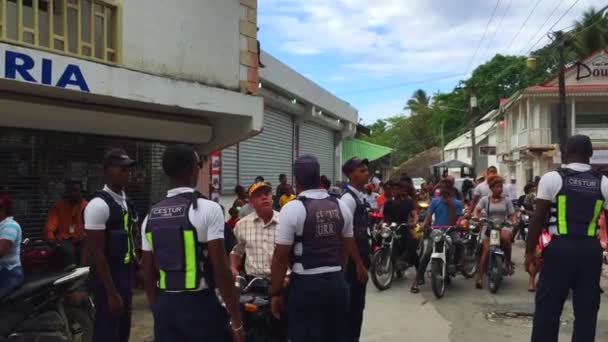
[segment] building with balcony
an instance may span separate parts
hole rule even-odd
[[[476,160],[473,164],[472,157],[472,150],[471,131],[468,131],[448,143],[444,148],[444,160],[449,161],[456,160],[469,165],[473,165],[478,172],[490,166],[496,165],[496,124],[494,120],[485,121],[486,118],[490,118],[497,111],[495,110],[490,112],[482,119],[482,123],[475,127],[476,143],[477,155]],[[455,176],[460,177],[460,174],[455,174]]]
[[[128,190],[142,215],[148,210],[150,204],[163,196],[167,186],[159,160],[168,142],[180,142],[195,145],[203,156],[261,132],[264,123],[263,98],[258,95],[257,0],[181,0],[178,6],[165,1],[121,0],[0,0],[0,86],[0,192],[9,194],[14,202],[16,216],[28,237],[40,236],[49,207],[64,194],[65,179],[81,180],[88,196],[103,185],[102,156],[108,148],[121,147],[139,161]],[[205,168],[201,174],[201,189],[206,190],[211,168]]]
[[[553,78],[544,83],[521,90],[508,99],[501,101],[500,112],[494,118],[497,122],[497,152],[501,167],[501,173],[516,177],[520,191],[526,183],[543,174],[559,167],[560,159],[557,151],[560,142],[558,136],[559,119],[558,112],[559,90],[557,78]],[[566,69],[567,119],[567,127],[569,135],[582,134],[590,136],[594,145],[595,154],[592,163],[598,167],[605,167],[608,163],[608,137],[606,133],[608,129],[608,51],[601,50]]]

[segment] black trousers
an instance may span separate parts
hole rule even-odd
[[[571,289],[573,292],[573,305],[575,318],[572,342],[591,342],[595,341],[597,318],[600,302],[600,280],[602,265],[602,249],[599,241],[594,238],[557,237],[553,239],[543,253],[543,267],[541,272],[537,289],[532,342],[557,342],[560,328],[560,319],[564,303]]]
[[[349,286],[350,292],[350,298],[348,316],[348,328],[346,342],[358,342],[360,338],[362,328],[366,298],[366,285],[359,282],[356,275],[356,267],[350,262],[346,271],[346,280]]]
[[[132,306],[132,291],[133,265],[128,265],[120,264],[110,266],[111,275],[116,288],[123,301],[124,306],[122,312],[118,314],[111,313],[109,307],[106,293],[102,283],[98,280],[93,270],[90,280],[91,290],[93,295],[95,308],[95,318],[93,342],[128,342],[130,337]]]
[[[288,329],[289,338],[291,342],[346,342],[345,337],[348,329],[347,324],[348,305],[349,301],[349,291],[342,272],[335,272],[315,275],[299,275],[292,273],[287,303]]]

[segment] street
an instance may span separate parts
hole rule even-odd
[[[517,266],[515,276],[506,278],[498,294],[493,296],[487,289],[476,290],[472,279],[467,280],[460,276],[454,279],[444,298],[437,300],[432,292],[429,282],[421,289],[421,293],[416,295],[409,292],[411,281],[414,277],[414,270],[409,270],[405,279],[397,280],[389,290],[380,293],[370,282],[368,286],[367,303],[362,341],[367,342],[427,341],[440,342],[476,342],[529,341],[531,330],[531,319],[534,309],[534,294],[527,293],[527,274],[523,270],[523,242],[517,242],[514,251],[514,260]],[[140,291],[135,300],[132,337],[132,341],[144,341],[152,335],[152,318],[148,312],[144,294]],[[597,341],[608,341],[608,299],[603,294],[598,324]],[[569,341],[573,320],[571,302],[568,300],[564,309],[560,341]],[[608,273],[604,272],[602,282],[603,288],[608,288]]]

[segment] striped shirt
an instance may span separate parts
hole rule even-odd
[[[22,237],[22,231],[20,226],[12,217],[8,217],[0,222],[0,240],[7,240],[12,242],[12,246],[8,253],[4,256],[0,258],[0,270],[6,269],[11,271],[13,268],[21,266],[20,257],[20,248]]]
[[[279,221],[279,213],[274,211],[273,217],[267,224],[254,212],[243,218],[237,223],[234,230],[237,241],[237,245],[233,248],[232,253],[241,256],[246,255],[245,264],[245,269],[248,275],[265,277],[269,277],[271,273],[271,266],[275,245],[276,233]]]

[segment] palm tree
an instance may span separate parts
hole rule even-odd
[[[579,21],[575,22],[575,28],[573,33],[574,41],[574,48],[579,55],[579,57],[584,57],[594,52],[594,51],[608,47],[608,16],[605,11],[603,12],[599,12],[593,8],[584,13],[582,19]]]
[[[421,89],[417,89],[413,94],[411,99],[407,101],[407,103],[404,109],[409,110],[414,114],[419,114],[421,110],[430,106],[431,98],[427,95],[425,91]]]

